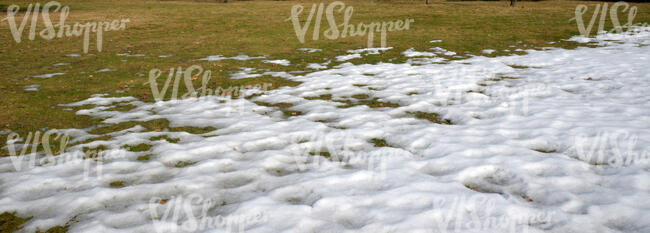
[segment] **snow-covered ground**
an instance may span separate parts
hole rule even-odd
[[[82,110],[76,113],[105,118],[104,123],[169,119],[171,126],[214,127],[214,131],[203,134],[147,131],[139,126],[109,134],[112,138],[74,146],[67,153],[103,144],[113,153],[100,161],[78,159],[35,167],[9,158],[0,158],[0,212],[17,210],[21,216],[35,216],[23,229],[28,232],[70,222],[72,232],[305,232],[650,232],[650,66],[650,33],[647,29],[635,35],[606,35],[590,41],[603,45],[596,48],[529,50],[528,54],[491,58],[479,56],[440,63],[354,65],[349,63],[301,76],[290,75],[289,79],[304,82],[298,86],[278,88],[251,99],[226,100],[218,95],[149,104],[130,98],[114,98],[98,95],[75,105],[96,104],[95,108]],[[290,110],[303,113],[287,116],[277,108],[257,105],[254,101],[291,104]],[[142,144],[153,145],[148,152],[129,152],[122,146]],[[126,113],[111,111],[109,107],[127,103],[138,106]],[[71,129],[67,132],[83,141],[88,137],[87,131]],[[149,138],[161,135],[181,140],[175,143]],[[135,158],[152,153],[149,161],[139,161]],[[124,188],[110,187],[114,181],[123,181]],[[404,54],[435,56],[410,50]],[[172,166],[180,162],[186,166]]]

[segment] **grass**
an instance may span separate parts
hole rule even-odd
[[[442,118],[436,113],[431,113],[425,112],[418,111],[414,112],[405,112],[410,115],[411,115],[416,118],[421,119],[427,120],[429,121],[437,124],[452,125],[453,123],[451,120]]]
[[[110,182],[109,185],[112,188],[118,188],[125,187],[126,185],[124,181],[112,181],[114,182]]]
[[[162,140],[166,140],[168,142],[173,143],[177,143],[181,140],[177,138],[170,138],[166,135],[162,135],[160,136],[151,137],[149,140],[154,141]]]
[[[97,93],[108,93],[114,96],[134,96],[145,101],[152,101],[150,87],[146,84],[148,71],[155,68],[165,71],[173,67],[199,65],[212,72],[211,88],[272,83],[272,88],[283,86],[294,86],[298,84],[281,78],[267,76],[250,79],[229,80],[227,75],[243,66],[277,71],[304,70],[304,65],[341,55],[345,50],[365,47],[366,37],[350,37],[333,40],[324,39],[312,40],[308,37],[304,44],[299,42],[290,23],[284,20],[289,16],[291,7],[296,4],[310,5],[312,1],[241,1],[226,3],[184,1],[106,0],[69,0],[61,3],[70,7],[69,23],[130,18],[125,30],[104,32],[103,50],[98,52],[91,41],[90,52],[95,56],[66,57],[65,54],[81,53],[82,39],[78,37],[27,40],[25,31],[22,43],[16,43],[9,32],[0,34],[0,68],[5,72],[0,88],[5,95],[0,100],[0,130],[17,132],[22,135],[43,128],[83,128],[99,124],[98,120],[63,110],[57,104],[79,101]],[[426,6],[422,1],[345,2],[355,8],[351,23],[393,21],[397,19],[411,18],[415,20],[409,30],[389,32],[387,42],[393,49],[378,55],[371,55],[349,61],[356,63],[375,63],[399,56],[400,52],[412,47],[421,52],[436,45],[460,54],[479,54],[484,49],[496,49],[495,56],[505,49],[529,48],[554,46],[572,48],[576,43],[558,41],[579,33],[576,24],[568,20],[574,17],[575,5],[586,4],[591,7],[595,2],[548,1],[519,3],[516,8],[509,8],[504,1],[488,2],[458,2],[434,1]],[[287,67],[259,62],[226,60],[213,62],[195,60],[211,55],[235,56],[241,53],[251,56],[268,55],[268,59],[288,59],[292,64]],[[650,18],[650,3],[631,3],[639,8],[635,22],[648,22]],[[0,7],[18,3],[23,8],[33,1],[22,0],[12,1],[0,0]],[[37,79],[30,76],[59,72],[66,74],[47,79]],[[23,85],[41,84],[38,92],[27,92],[22,90]],[[146,57],[117,57],[118,53],[145,54]],[[323,52],[307,53],[296,48],[321,48]],[[4,20],[0,25],[0,31],[10,32]],[[109,67],[112,72],[88,73]],[[441,39],[442,43],[430,44],[432,39]],[[61,62],[72,63],[64,66],[51,66]],[[325,31],[329,25],[324,22],[320,30]],[[4,144],[6,135],[0,135],[0,142]],[[174,54],[166,58],[157,57],[165,54]],[[115,109],[128,110],[128,105]],[[557,41],[549,46],[548,41]]]
[[[352,96],[353,100],[348,99],[342,100],[335,100],[336,102],[345,103],[336,107],[340,108],[347,108],[364,105],[369,107],[372,108],[382,108],[386,107],[395,108],[400,107],[400,105],[389,102],[384,101],[380,101],[379,98],[373,98],[371,99],[368,95],[364,94],[361,94]]]
[[[28,40],[26,27],[22,43],[15,43],[6,20],[0,23],[0,68],[3,72],[0,90],[4,95],[0,100],[0,132],[16,132],[24,137],[27,133],[45,129],[80,128],[95,127],[90,133],[100,135],[141,125],[150,131],[183,131],[200,135],[216,128],[170,127],[169,122],[162,119],[143,122],[130,122],[115,124],[102,124],[101,120],[79,115],[58,105],[83,100],[93,94],[107,93],[113,96],[133,96],[145,102],[153,102],[147,75],[151,69],[160,69],[166,72],[173,67],[186,68],[195,64],[213,73],[208,88],[270,84],[271,89],[286,86],[295,86],[300,83],[272,76],[232,80],[228,75],[243,66],[280,71],[304,70],[308,63],[319,63],[343,54],[346,50],[365,47],[366,37],[311,40],[308,36],[304,44],[299,42],[290,23],[286,21],[294,4],[302,4],[307,7],[316,1],[240,1],[227,3],[184,1],[115,0],[61,0],[62,5],[70,6],[69,23],[110,20],[128,18],[130,22],[123,31],[104,32],[102,52],[97,51],[93,41],[90,45],[90,55],[67,58],[66,54],[81,53],[82,41],[80,37]],[[561,41],[579,33],[575,21],[571,22],[577,4],[590,5],[589,16],[596,2],[557,1],[521,2],[514,8],[507,7],[507,2],[460,2],[434,1],[428,5],[421,1],[354,1],[345,4],[355,8],[351,23],[392,21],[409,18],[416,20],[409,30],[388,33],[388,45],[395,48],[377,55],[367,55],[349,62],[356,63],[402,62],[406,59],[399,54],[410,47],[419,52],[437,46],[456,52],[461,56],[480,54],[483,49],[497,49],[491,56],[522,53],[514,50],[547,47],[575,48],[577,43]],[[251,56],[265,56],[269,59],[288,59],[292,65],[284,66],[262,63],[258,60],[246,61],[225,60],[212,62],[196,60],[211,55],[235,56],[241,53]],[[17,217],[14,213],[0,213],[0,232],[12,232],[30,219]],[[367,96],[353,96],[354,100],[345,100],[345,108],[361,104],[373,107],[399,107],[395,104],[382,102]],[[650,3],[630,3],[639,8],[635,22],[650,22]],[[7,5],[18,4],[23,11],[32,0],[0,0],[0,18],[5,18]],[[415,117],[441,124],[451,124],[449,120],[441,119],[436,114],[416,112]],[[32,78],[32,76],[59,72],[66,74],[47,79]],[[23,91],[23,85],[41,85],[37,92]],[[135,106],[121,105],[110,109],[116,111],[129,111]],[[145,58],[117,56],[118,53],[145,54]],[[296,50],[300,48],[320,48],[322,52],[312,53]],[[288,116],[300,113],[289,109],[280,109]],[[175,166],[180,168],[194,163],[180,161]],[[331,100],[331,95],[305,98]],[[0,147],[4,147],[7,135],[0,136]],[[151,155],[138,156],[139,161],[147,161]],[[104,68],[115,70],[109,72],[93,73]],[[195,87],[200,86],[201,78],[193,81]],[[443,42],[433,44],[428,42],[437,38]],[[328,28],[327,23],[322,23],[321,32]],[[52,231],[65,231],[66,227],[59,227]],[[157,57],[165,54],[174,54],[166,58]],[[63,62],[71,64],[60,66],[52,66]],[[37,32],[44,27],[39,21]],[[125,184],[112,182],[111,187]],[[19,24],[23,13],[19,13],[17,19]],[[380,139],[373,144],[384,145]],[[52,14],[52,19],[58,19],[58,14]],[[333,61],[330,67],[341,63]],[[159,138],[172,142],[172,138]],[[606,27],[611,29],[609,18]],[[626,15],[618,15],[623,20]],[[517,66],[512,68],[531,68]]]
[[[129,145],[125,145],[121,148],[124,148],[128,150],[128,151],[135,152],[142,152],[147,151],[153,146],[146,144],[142,143],[140,144],[131,146]]]
[[[377,138],[373,138],[369,141],[376,147],[390,147],[390,145],[383,139]]]
[[[5,213],[0,214],[0,232],[12,232],[17,231],[23,228],[22,224],[23,224],[31,219],[31,217],[25,218],[18,217],[15,212],[11,213],[7,212],[3,212]]]
[[[178,168],[187,167],[185,166],[190,166],[197,163],[198,162],[188,161],[177,161],[177,162],[174,166],[174,167]]]
[[[147,155],[143,155],[136,158],[137,161],[149,161],[152,155],[153,154],[145,154]]]
[[[323,152],[309,152],[310,155],[315,156],[321,156],[326,158],[330,158],[331,156],[330,152],[326,151],[321,151]]]

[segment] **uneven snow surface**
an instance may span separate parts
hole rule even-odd
[[[16,210],[19,216],[34,216],[22,231],[29,232],[71,222],[73,232],[284,232],[650,232],[650,94],[650,34],[647,30],[636,35],[612,37],[598,48],[527,50],[528,54],[491,58],[479,56],[446,64],[399,64],[353,65],[348,63],[329,69],[287,78],[304,82],[296,87],[283,87],[249,99],[227,100],[219,95],[150,104],[131,98],[115,98],[99,95],[69,106],[96,105],[76,113],[103,118],[106,124],[167,118],[171,127],[215,127],[214,131],[201,134],[164,131],[147,131],[141,126],[111,133],[112,138],[71,146],[66,154],[103,144],[112,153],[100,162],[89,158],[32,167],[14,158],[0,158],[0,212]],[[277,107],[256,105],[255,101],[272,104],[289,103],[289,110],[303,113],[287,116]],[[148,152],[128,152],[123,145],[152,144]],[[82,141],[91,136],[85,130],[70,129],[68,133]],[[109,109],[120,104],[131,104],[137,107],[125,113]],[[174,143],[150,138],[162,135],[180,140]],[[148,162],[135,159],[151,153]],[[123,181],[123,187],[111,187],[114,181]],[[453,54],[441,48],[434,48],[437,52]],[[222,57],[212,57],[207,60],[229,59]]]

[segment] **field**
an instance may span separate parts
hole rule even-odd
[[[35,131],[44,128],[85,128],[97,123],[90,118],[75,115],[73,111],[64,111],[56,105],[82,100],[95,93],[109,93],[113,96],[135,96],[152,101],[147,77],[137,76],[155,68],[165,70],[173,67],[199,65],[213,72],[213,85],[225,86],[272,82],[274,87],[293,84],[282,79],[270,77],[232,81],[227,79],[229,74],[248,62],[228,60],[213,62],[196,60],[212,55],[234,56],[241,54],[252,56],[268,55],[271,59],[288,59],[292,64],[287,67],[270,64],[254,64],[255,67],[282,71],[300,69],[308,63],[334,57],[343,54],[345,50],[365,47],[367,37],[361,36],[329,40],[322,37],[315,41],[310,39],[309,32],[304,44],[299,42],[290,22],[286,21],[294,4],[305,4],[304,19],[313,2],[275,1],[238,1],[225,4],[221,3],[180,1],[61,1],[70,7],[69,23],[130,18],[126,30],[104,32],[102,52],[97,52],[91,39],[89,52],[95,56],[66,57],[65,54],[80,54],[83,46],[82,37],[75,37],[47,40],[37,37],[33,41],[25,39],[20,43],[14,42],[7,23],[0,24],[2,49],[0,53],[0,66],[4,72],[4,81],[0,86],[5,94],[0,103],[4,109],[0,114],[0,124],[4,130],[22,133]],[[387,60],[407,48],[426,49],[430,40],[442,40],[439,46],[461,54],[476,54],[487,48],[501,51],[511,45],[534,47],[550,46],[546,42],[558,41],[579,33],[575,21],[569,22],[574,16],[574,10],[577,4],[596,5],[592,2],[570,2],[558,1],[522,2],[515,8],[509,8],[505,2],[456,2],[434,1],[429,6],[420,1],[378,1],[374,4],[366,1],[345,2],[355,8],[351,23],[392,21],[411,17],[415,21],[409,30],[388,33],[387,45],[396,48],[386,53],[350,61],[356,63],[374,63]],[[638,4],[637,22],[646,22],[650,16],[650,4]],[[31,76],[61,72],[66,74],[54,79],[36,79]],[[41,85],[39,92],[26,92],[22,90],[25,85]],[[295,50],[299,48],[322,48],[322,53],[308,53]],[[144,58],[117,56],[124,53],[148,55]],[[553,46],[575,47],[575,43],[561,42]],[[74,63],[74,65],[51,67],[57,63]],[[107,68],[115,71],[100,73],[92,72]],[[174,54],[168,58],[158,58],[158,55]],[[114,93],[128,86],[128,92]],[[17,1],[26,7],[30,1]],[[15,1],[0,3],[6,7]],[[324,21],[321,30],[327,29]]]
[[[90,149],[101,150],[111,149],[128,151],[131,161],[146,162],[150,167],[155,159],[162,161],[160,167],[180,170],[207,163],[204,157],[184,157],[172,151],[208,147],[206,141],[219,139],[239,153],[255,152],[261,164],[250,162],[266,169],[271,165],[261,151],[281,151],[287,148],[275,146],[247,145],[249,135],[239,134],[231,138],[222,130],[239,125],[236,121],[215,123],[210,121],[213,111],[221,111],[220,107],[209,104],[199,105],[198,109],[184,108],[169,102],[163,103],[172,113],[158,109],[149,79],[151,70],[158,69],[163,72],[158,82],[159,87],[171,69],[183,69],[196,65],[212,72],[211,80],[206,84],[209,89],[249,88],[256,85],[265,87],[266,91],[277,90],[276,99],[259,94],[248,96],[233,96],[233,101],[241,101],[245,109],[271,108],[280,110],[279,116],[269,113],[275,121],[264,125],[276,131],[294,130],[295,125],[303,125],[302,119],[321,123],[335,130],[347,131],[364,139],[355,146],[402,149],[426,157],[432,153],[434,146],[424,150],[410,143],[430,136],[445,143],[455,135],[436,131],[413,135],[408,139],[390,137],[402,133],[400,127],[413,126],[411,122],[397,124],[379,117],[375,119],[365,108],[396,118],[407,117],[427,121],[437,127],[460,125],[466,126],[463,136],[456,135],[458,140],[472,142],[470,122],[481,119],[489,120],[497,113],[475,109],[448,107],[447,114],[431,113],[415,107],[422,103],[415,100],[419,94],[424,95],[430,82],[411,81],[408,77],[437,77],[446,71],[455,77],[473,81],[462,85],[441,78],[443,87],[450,89],[454,85],[463,90],[463,98],[470,102],[479,94],[492,98],[504,93],[497,91],[511,87],[503,83],[514,80],[551,83],[556,82],[550,76],[566,77],[586,80],[599,79],[593,75],[609,73],[605,67],[614,67],[623,60],[609,60],[593,55],[593,64],[580,66],[581,59],[570,60],[576,63],[575,78],[570,71],[574,68],[557,64],[551,65],[563,72],[536,72],[537,64],[546,64],[544,59],[536,60],[525,55],[537,54],[544,58],[544,51],[550,50],[549,62],[583,53],[592,58],[586,49],[601,49],[598,53],[608,53],[601,42],[609,42],[608,38],[588,43],[568,39],[581,33],[574,18],[577,5],[587,5],[589,9],[583,18],[588,23],[595,6],[602,2],[559,1],[518,2],[516,7],[508,7],[509,1],[433,1],[429,5],[421,1],[344,1],[345,6],[354,8],[350,24],[381,22],[412,19],[408,29],[387,32],[386,45],[392,49],[373,53],[359,50],[367,47],[368,35],[330,39],[326,38],[327,20],[323,17],[318,40],[314,38],[313,23],[309,26],[303,43],[299,39],[290,19],[292,7],[301,4],[304,8],[299,21],[304,23],[312,5],[321,1],[235,1],[226,3],[207,1],[83,0],[59,1],[70,9],[66,22],[71,25],[77,22],[101,22],[128,19],[123,29],[103,32],[101,48],[98,52],[96,33],[90,33],[88,52],[83,52],[83,36],[64,37],[47,40],[37,35],[33,40],[29,38],[30,24],[26,23],[18,43],[9,23],[7,9],[11,4],[19,4],[21,11],[15,15],[16,24],[20,25],[28,5],[35,1],[0,1],[1,17],[0,28],[0,67],[2,74],[0,106],[0,159],[4,159],[0,170],[0,174],[7,174],[0,182],[0,203],[9,202],[13,188],[24,193],[28,188],[8,185],[11,151],[6,149],[11,132],[23,136],[37,131],[44,132],[51,129],[81,129],[85,132],[72,137],[72,147],[85,152]],[[647,130],[647,116],[634,118],[640,111],[620,110],[622,118],[635,127],[613,120],[613,126],[640,135],[639,144],[631,147],[646,154]],[[10,232],[32,226],[24,231],[46,230],[29,225],[32,217],[22,209],[12,209],[0,214],[0,232]],[[356,125],[342,120],[334,123],[332,119],[320,119],[310,106],[300,104],[292,99],[296,92],[302,92],[300,96],[306,100],[315,101],[326,107],[331,103],[341,104],[330,112],[368,123]],[[53,232],[65,232],[78,221],[77,216],[51,217],[51,223],[45,213],[38,224]],[[98,181],[109,190],[141,184],[125,178],[115,179],[122,171],[107,164],[108,170],[115,173]],[[532,140],[526,147],[528,152],[564,156],[566,148]],[[629,76],[639,74],[638,60],[630,59],[632,72],[621,74],[630,81],[620,86],[646,87],[647,79]],[[593,125],[571,122],[576,128],[557,126],[574,134],[553,131],[549,134],[575,137],[584,128],[600,126],[595,119]],[[638,8],[634,22],[650,22],[650,3],[629,3]],[[414,63],[409,52],[426,51],[442,59],[426,64]],[[240,128],[257,127],[255,132],[271,137],[263,126],[254,123],[263,121],[244,113],[240,120],[249,124]],[[479,70],[459,71],[441,66],[455,67],[468,59],[475,63],[481,56],[488,60],[476,66]],[[119,101],[109,102],[106,108],[92,108],[108,97],[122,97],[134,104],[113,105]],[[483,193],[506,193],[511,191],[481,190],[481,184],[462,181],[463,185],[469,189]],[[354,75],[388,78],[393,83],[381,84],[372,81],[363,81]],[[528,193],[521,191],[513,194],[531,202],[538,200],[532,195],[543,196],[542,192]],[[183,148],[138,141],[143,138],[153,141],[165,140],[173,144],[180,140]],[[128,138],[120,133],[139,125],[143,127],[139,135]],[[559,108],[557,114],[570,118],[584,113],[579,110],[573,115],[566,113],[575,110],[567,107],[562,113]],[[341,224],[345,230],[357,229],[365,224],[354,222]],[[351,79],[331,82],[324,76],[340,74]],[[194,87],[201,87],[203,79],[197,74],[190,79]],[[448,113],[461,110],[471,112],[471,117],[464,118]],[[277,168],[277,175],[284,177],[294,175],[293,171]],[[589,170],[604,164],[599,161],[578,161],[582,164],[591,164]],[[569,89],[572,83],[562,78],[554,84]],[[479,143],[497,151],[490,142],[484,142],[491,136],[483,135]],[[597,88],[593,93],[580,93],[595,98],[588,101],[601,101]],[[508,127],[510,118],[495,121],[490,124]],[[331,159],[330,152],[313,151],[308,153]],[[625,98],[611,93],[614,97],[602,101],[615,100],[609,109],[616,109],[614,102]],[[648,196],[647,189],[639,188],[636,198]],[[500,131],[485,125],[474,125],[479,130]],[[624,212],[628,215],[638,213],[648,217],[648,210]],[[41,20],[35,27],[36,34],[46,28]],[[479,73],[488,73],[497,75],[474,80]],[[483,148],[474,148],[466,154],[482,154]],[[235,177],[235,182],[249,183],[248,177]],[[545,114],[534,120],[544,119],[562,125]],[[31,205],[27,212],[47,213]],[[358,58],[345,60],[342,55],[354,55],[357,49]],[[39,143],[34,152],[43,153],[46,147]],[[614,26],[609,18],[605,22],[605,29],[609,30]],[[188,111],[183,117],[173,115],[173,111]],[[452,149],[435,147],[441,153],[451,153]],[[627,22],[627,14],[619,13],[619,18],[623,23]],[[625,231],[630,229],[603,224],[615,230]],[[335,13],[337,22],[342,22],[344,13]],[[102,230],[84,226],[75,231]],[[277,121],[294,120],[293,124],[281,125]],[[639,231],[650,228],[647,224],[638,224]],[[374,37],[374,47],[379,47],[379,34]],[[498,61],[507,66],[489,65],[490,61]],[[648,169],[639,168],[640,176],[647,175]],[[539,137],[536,128],[530,125],[529,131]],[[353,87],[365,88],[371,92],[361,93]],[[459,172],[460,180],[473,175]],[[58,22],[59,14],[51,13],[52,20]],[[519,64],[517,54],[522,56],[526,65]],[[336,82],[349,89],[336,90]],[[248,190],[242,193],[266,192],[266,185],[264,191]],[[396,91],[391,88],[404,84],[404,88]],[[646,177],[639,182],[639,187],[648,182]],[[626,47],[607,44],[623,51]],[[392,96],[386,93],[398,93],[400,90],[406,93]],[[596,62],[611,61],[597,67]],[[327,89],[318,87],[320,79]],[[247,77],[233,79],[238,73]],[[181,85],[181,94],[186,92],[185,85]],[[545,107],[556,105],[542,101]],[[526,163],[512,162],[512,167]],[[546,200],[545,205],[560,200]],[[558,97],[557,101],[564,103],[565,98]],[[314,126],[311,132],[323,130]],[[134,230],[127,227],[115,227],[124,230]],[[383,86],[373,90],[372,84]],[[625,58],[618,53],[611,57]],[[261,140],[254,135],[250,141]],[[171,98],[170,94],[164,96],[164,101]],[[296,88],[294,93],[284,88]],[[143,233],[147,229],[134,227]],[[324,73],[309,76],[320,70]],[[425,68],[433,64],[441,67]],[[380,94],[383,89],[393,91]],[[319,68],[308,68],[319,63]],[[75,182],[77,188],[85,185]],[[360,70],[355,70],[350,66],[358,66]],[[362,228],[369,232],[375,228]],[[195,113],[196,119],[187,116]],[[597,22],[591,33],[596,32]],[[645,104],[638,103],[631,109]],[[639,49],[648,46],[641,43]],[[304,48],[316,48],[312,52]],[[584,102],[569,102],[578,105]],[[612,84],[606,88],[617,88]],[[118,118],[124,114],[126,120]],[[399,65],[410,64],[406,68]],[[520,150],[512,149],[504,153]],[[108,94],[100,97],[95,94]]]

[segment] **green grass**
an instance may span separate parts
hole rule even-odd
[[[197,163],[198,162],[190,161],[177,161],[177,162],[174,166],[174,167],[178,168],[187,167],[185,166],[190,166]]]
[[[390,145],[383,139],[377,138],[373,138],[369,141],[376,147],[390,147]]]
[[[326,158],[330,158],[331,157],[331,153],[327,151],[324,151],[320,152],[309,152],[310,155],[315,156],[321,156]]]
[[[195,64],[213,72],[209,88],[273,83],[272,88],[299,84],[280,78],[267,76],[250,79],[230,80],[227,75],[242,66],[283,71],[304,70],[304,65],[343,54],[345,50],[365,47],[366,37],[348,37],[335,40],[321,39],[314,41],[307,37],[304,45],[296,38],[291,23],[286,21],[294,4],[310,5],[311,1],[239,1],[227,3],[183,1],[107,0],[72,0],[60,2],[71,7],[68,23],[128,18],[132,20],[123,31],[111,31],[104,33],[103,52],[98,52],[91,41],[89,52],[96,56],[68,57],[63,55],[81,52],[82,39],[78,37],[45,40],[38,37],[32,41],[25,38],[18,44],[13,39],[5,20],[0,25],[0,48],[0,66],[4,74],[0,89],[5,94],[0,101],[0,130],[9,130],[24,134],[43,128],[83,128],[99,124],[99,120],[65,111],[58,104],[82,100],[96,93],[108,93],[114,96],[134,96],[145,101],[152,101],[150,88],[146,84],[148,71],[155,68],[165,71],[178,66],[185,68]],[[564,39],[579,33],[575,22],[569,22],[578,3],[593,6],[595,2],[549,1],[533,2],[520,2],[516,8],[509,8],[504,1],[490,2],[456,2],[434,1],[429,6],[420,1],[345,2],[355,8],[351,23],[392,21],[411,17],[415,21],[409,30],[389,32],[387,45],[395,48],[381,54],[350,60],[354,63],[374,63],[398,57],[400,52],[411,47],[423,52],[431,47],[439,46],[460,54],[479,54],[482,49],[495,49],[498,56],[503,49],[530,48],[549,46],[546,42]],[[213,62],[195,60],[211,55],[235,56],[241,53],[251,56],[268,55],[268,59],[288,59],[292,64],[287,67],[253,61],[238,61],[228,60]],[[650,18],[650,3],[630,3],[639,8],[635,22],[648,22]],[[48,79],[37,79],[30,76],[63,71],[67,74]],[[24,0],[12,1],[0,0],[3,7],[16,3],[24,7],[33,2]],[[21,87],[33,84],[42,85],[37,92],[24,92]],[[324,49],[322,52],[311,53],[295,50],[303,47]],[[573,48],[575,43],[561,41],[551,46]],[[148,57],[119,57],[117,53],[144,54]],[[108,67],[116,71],[100,73],[87,73]],[[72,65],[54,67],[50,65],[66,61]],[[114,109],[122,111],[130,110],[130,106],[122,106]],[[441,43],[429,44],[432,39],[442,39]],[[157,57],[165,54],[174,54],[166,59]],[[6,135],[0,135],[0,143],[4,144]],[[123,93],[115,93],[125,87],[129,89]],[[328,26],[325,22],[320,29],[325,31]],[[195,87],[199,86],[200,79],[195,81]]]
[[[170,138],[166,135],[162,135],[160,136],[151,137],[149,140],[154,141],[162,140],[166,140],[168,142],[173,143],[177,143],[181,140],[177,138]]]
[[[147,144],[141,143],[141,144],[130,146],[132,145],[125,145],[121,148],[127,149],[128,151],[135,152],[141,152],[148,151],[152,146]]]
[[[124,181],[112,181],[114,182],[110,182],[109,185],[112,188],[118,188],[125,187],[126,185]]]
[[[143,155],[136,158],[137,161],[149,161],[152,155],[153,154],[145,154],[147,155]]]
[[[0,232],[12,232],[17,231],[23,228],[22,224],[23,224],[31,219],[31,217],[25,218],[18,217],[15,212],[11,213],[7,212],[3,212],[5,213],[0,214]]]
[[[419,111],[415,111],[417,112],[405,112],[410,115],[411,115],[416,118],[421,119],[427,120],[434,123],[438,124],[451,125],[453,124],[451,120],[442,118],[439,114],[435,113],[431,113]]]

